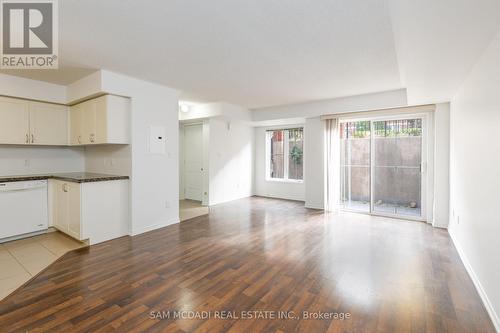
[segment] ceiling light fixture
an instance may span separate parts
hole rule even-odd
[[[186,104],[180,104],[180,111],[186,113],[190,111],[190,106]]]

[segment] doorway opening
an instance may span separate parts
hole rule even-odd
[[[180,163],[179,168],[179,186],[179,209],[180,221],[184,221],[199,216],[209,214],[209,209],[207,205],[208,190],[205,184],[206,170],[204,158],[205,154],[204,135],[203,136],[204,127],[204,123],[181,123],[179,130],[179,159]]]
[[[425,174],[423,169],[426,159],[425,143],[426,139],[425,118],[421,117],[398,117],[394,118],[383,118],[368,120],[358,119],[339,121],[340,149],[340,207],[345,210],[401,218],[419,220],[425,220]]]

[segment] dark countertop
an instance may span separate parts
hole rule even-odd
[[[22,181],[39,180],[54,179],[66,181],[79,183],[96,182],[104,181],[123,180],[129,179],[129,176],[120,176],[114,175],[93,173],[79,172],[75,172],[73,173],[59,173],[39,175],[26,175],[4,176],[0,176],[0,183],[5,182],[13,182]]]

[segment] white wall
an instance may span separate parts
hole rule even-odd
[[[406,90],[402,89],[392,91],[354,96],[348,97],[324,100],[303,103],[264,108],[252,110],[252,119],[255,122],[294,118],[307,118],[318,117],[322,115],[356,111],[370,110],[400,106],[407,106]]]
[[[406,105],[406,94],[405,89],[385,92],[297,104],[288,105],[252,110],[252,118],[255,124],[281,123],[279,127],[288,127],[283,124],[293,124],[284,120],[305,119],[304,173],[304,184],[269,184],[265,180],[265,136],[261,131],[265,131],[264,127],[257,128],[255,137],[256,153],[255,166],[256,170],[255,177],[255,193],[259,195],[305,201],[305,207],[321,209],[324,207],[324,192],[323,151],[324,137],[323,122],[319,119],[320,115],[379,109]]]
[[[307,118],[305,126],[305,151],[304,168],[306,185],[305,192],[305,206],[309,208],[322,209],[324,208],[324,186],[325,182],[324,171],[324,122],[318,117],[313,118]]]
[[[184,128],[181,124],[179,127],[179,200],[184,200],[185,198],[185,182],[184,177],[185,179],[184,160]]]
[[[55,103],[65,104],[67,101],[66,97],[67,90],[65,86],[48,83],[4,74],[0,74],[0,95],[37,100]]]
[[[85,146],[85,169],[87,172],[132,176],[131,163],[131,145],[97,145],[95,146]]]
[[[108,71],[103,70],[67,87],[68,100],[75,101],[88,96],[104,92],[124,96],[131,97],[131,145],[130,149],[131,181],[131,228],[130,233],[134,235],[175,223],[179,222],[179,212],[178,208],[179,194],[178,176],[179,172],[178,155],[179,146],[178,141],[178,92],[170,88]],[[148,152],[149,125],[165,126],[166,132],[166,154],[152,154]],[[127,152],[119,152],[117,156],[123,156]]]
[[[498,126],[500,122],[500,100],[499,96],[500,78],[500,34],[496,35],[451,102],[450,209],[450,223],[449,230],[462,257],[496,325],[497,330],[500,331],[499,313],[500,309],[500,243],[498,239],[500,232],[500,220],[498,210],[500,199],[500,177],[498,172],[500,163],[500,143]]]
[[[305,201],[305,183],[274,181],[266,180],[266,130],[276,128],[292,128],[303,127],[303,124],[294,124],[281,127],[259,127],[255,128],[255,161],[254,159],[255,175],[254,183],[255,185],[255,194],[259,196],[272,197],[294,200]],[[308,155],[307,149],[304,147],[304,161],[307,161]]]
[[[238,120],[217,117],[209,119],[209,204],[213,205],[253,195],[252,181],[253,177],[253,151],[254,137],[253,128]]]
[[[75,104],[81,100],[104,92],[102,83],[104,75],[107,75],[108,71],[97,71],[67,86],[66,93],[66,102],[71,104]]]
[[[235,119],[246,122],[250,122],[252,120],[252,116],[251,112],[247,109],[236,105],[224,102],[216,102],[218,103],[195,104],[191,104],[189,112],[183,112],[179,111],[179,121],[199,120],[217,117],[224,117],[232,119]]]
[[[178,140],[178,92],[167,87],[136,79],[111,72],[103,71],[101,90],[116,94],[131,97],[131,128],[132,140],[131,153],[132,169],[131,216],[132,226],[131,231],[133,235],[179,222],[178,191],[179,187],[178,180],[179,169],[178,156],[179,145]],[[149,132],[149,125],[164,126],[166,135],[166,154],[152,154],[148,152]]]
[[[245,108],[225,102],[203,104],[191,104],[190,112],[179,112],[179,119],[184,122],[203,121],[203,168],[209,172],[203,176],[203,205],[213,205],[253,195],[253,174],[254,134],[251,125],[251,112]]]
[[[59,172],[80,172],[85,170],[84,148],[48,147],[30,147],[2,145],[0,148],[0,176],[31,174],[45,174]]]
[[[435,126],[434,127],[434,140],[435,144],[434,151],[434,179],[433,226],[438,227],[447,228],[449,221],[449,193],[450,181],[449,177],[450,159],[450,103],[442,103],[436,105],[434,117]]]

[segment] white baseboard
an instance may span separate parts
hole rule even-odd
[[[130,236],[134,236],[161,228],[165,227],[169,225],[180,223],[180,219],[178,218],[170,221],[166,221],[143,227],[139,228],[133,229]]]
[[[449,234],[469,275],[472,280],[477,291],[494,325],[497,332],[500,332],[500,322],[499,318],[494,309],[480,281],[474,271],[470,263],[462,249],[459,243],[453,235],[453,233],[449,231]]]
[[[267,195],[259,194],[255,194],[252,196],[258,197],[274,199],[280,199],[284,200],[297,201],[304,202],[306,201],[302,198],[287,196],[281,196]]]
[[[324,207],[321,205],[307,204],[306,202],[305,207],[306,208],[320,210],[324,210]]]

